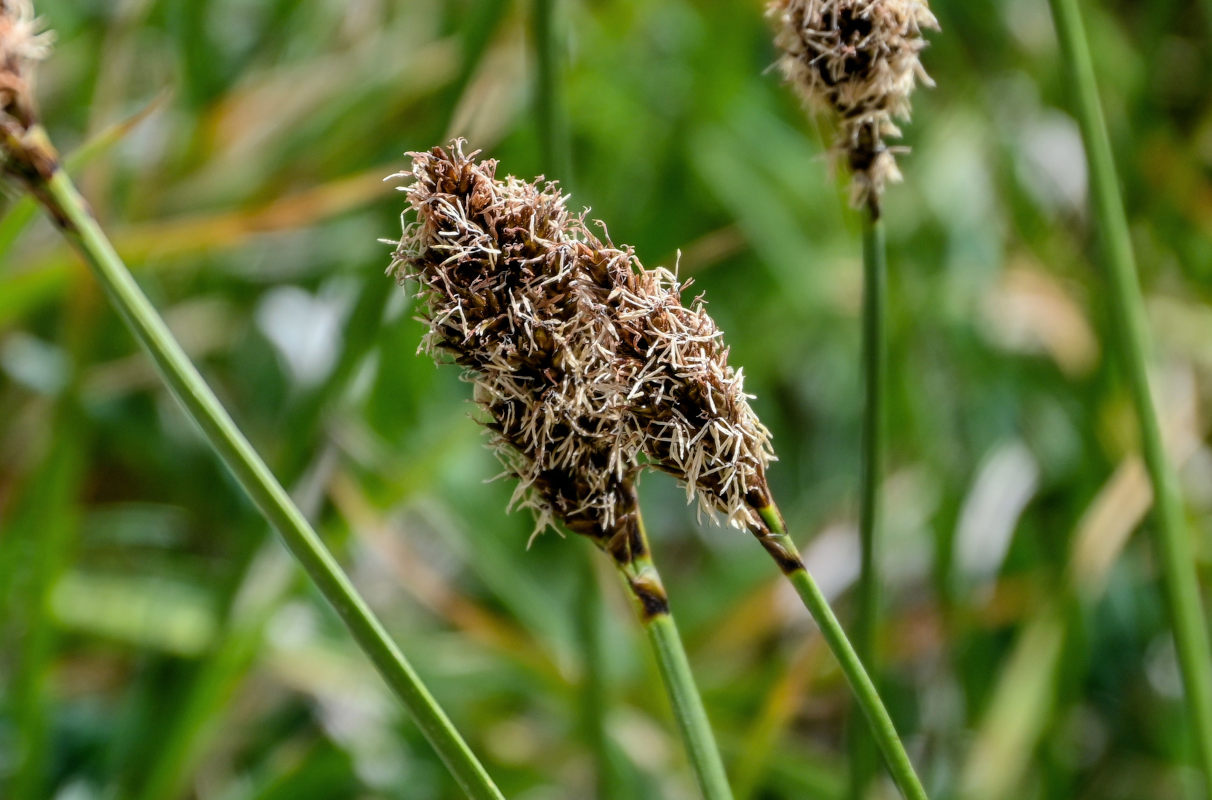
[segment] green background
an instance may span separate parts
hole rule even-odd
[[[522,178],[541,172],[529,3],[524,0],[214,0],[45,1],[37,6],[58,41],[36,84],[46,124],[120,252],[244,430],[303,505],[509,797],[692,797],[695,793],[651,657],[617,580],[585,542],[544,533],[527,549],[531,518],[503,511],[512,490],[483,446],[456,370],[414,355],[422,330],[404,293],[384,276],[403,203],[384,176],[407,167],[403,153],[463,136]],[[1148,499],[1127,396],[1119,378],[1085,201],[1084,161],[1045,1],[936,0],[941,27],[922,59],[939,86],[915,93],[901,185],[888,192],[891,340],[881,685],[931,795],[943,798],[1173,798],[1193,783],[1177,673],[1143,515]],[[13,187],[0,222],[0,796],[7,798],[455,798],[441,764],[172,401],[88,274]],[[759,0],[559,0],[559,103],[571,140],[570,206],[588,207],[649,266],[674,264],[704,292],[780,454],[770,482],[809,563],[848,623],[856,543],[860,276],[857,218],[823,154],[832,134],[781,85]],[[1209,22],[1192,2],[1084,3],[1158,351],[1155,382],[1203,568],[1212,518],[1212,452],[1206,447],[1212,361],[1212,118]],[[841,798],[849,694],[810,621],[749,535],[698,522],[673,481],[651,474],[640,489],[658,560],[738,796],[753,798]],[[585,620],[602,626],[601,695],[586,702]],[[605,744],[592,735],[593,706],[605,707]]]

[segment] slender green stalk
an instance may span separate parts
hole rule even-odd
[[[618,761],[613,755],[606,725],[606,715],[610,689],[604,672],[601,588],[591,555],[581,555],[583,578],[577,585],[576,613],[574,623],[581,650],[583,668],[579,699],[584,732],[595,758],[597,773],[597,796],[602,799],[619,796],[622,778]],[[535,93],[541,155],[540,167],[547,176],[559,177],[566,192],[572,185],[572,162],[568,127],[560,99],[560,62],[557,54],[559,37],[554,0],[534,0],[532,26],[537,67]]]
[[[606,723],[611,693],[604,668],[605,656],[605,643],[603,639],[603,607],[600,582],[595,566],[596,560],[589,548],[578,548],[577,557],[580,578],[578,582],[574,623],[583,666],[578,700],[584,735],[596,759],[596,796],[601,800],[622,796],[625,792],[619,764],[612,751]]]
[[[652,560],[643,522],[637,512],[639,548],[625,561],[616,561],[634,599],[646,633],[654,651],[663,683],[672,705],[676,722],[694,772],[705,800],[731,800],[732,795],[719,750],[672,615],[659,574]]]
[[[556,0],[533,0],[533,30],[536,64],[535,108],[539,133],[539,142],[547,168],[553,169],[553,176],[559,176],[566,187],[572,178],[569,138],[560,105],[555,8]]]
[[[798,549],[786,531],[781,515],[774,505],[758,510],[769,531],[762,536],[763,544],[780,565],[820,629],[826,643],[834,654],[851,688],[857,703],[867,718],[872,735],[883,754],[890,773],[906,800],[926,800],[927,796],[914,770],[889,714],[862,662],[817,584],[804,567]]]
[[[158,736],[150,762],[139,767],[140,792],[124,792],[141,800],[159,800],[179,796],[190,769],[215,731],[226,701],[255,660],[266,626],[293,582],[287,573],[288,565],[278,566],[285,557],[264,534],[258,546],[248,548],[235,572],[236,577],[221,594],[219,604],[226,616],[220,635],[196,668],[172,715],[157,722]],[[368,275],[343,329],[343,347],[337,363],[322,385],[283,414],[285,430],[293,432],[278,466],[278,476],[295,487],[290,494],[308,519],[314,519],[324,494],[317,476],[325,473],[322,466],[330,454],[328,447],[312,453],[318,435],[321,441],[330,406],[338,405],[362,362],[372,349],[389,293],[382,291],[378,275]],[[239,597],[258,596],[258,602],[236,602]]]
[[[3,555],[21,564],[21,575],[14,582],[19,593],[10,617],[19,627],[16,667],[4,688],[13,728],[16,732],[15,767],[6,786],[12,800],[34,800],[48,796],[52,788],[50,781],[53,748],[52,723],[54,705],[48,679],[61,633],[53,622],[50,596],[70,557],[78,532],[81,514],[77,499],[90,446],[89,437],[83,434],[74,384],[59,398],[53,421],[55,432],[43,461],[30,477],[27,493],[14,517],[4,521],[2,543],[13,549]]]
[[[1110,141],[1100,103],[1092,58],[1076,0],[1049,0],[1072,90],[1088,162],[1093,212],[1110,290],[1109,295],[1112,325],[1118,335],[1123,367],[1133,397],[1144,459],[1154,493],[1155,541],[1164,581],[1175,643],[1207,795],[1212,797],[1212,653],[1200,597],[1196,568],[1174,472],[1166,457],[1157,412],[1149,388],[1147,367],[1151,346],[1126,216],[1119,188]]]
[[[872,198],[863,215],[863,251],[862,358],[864,397],[861,438],[859,531],[860,535],[860,571],[857,584],[857,606],[855,644],[857,655],[873,675],[877,673],[876,650],[879,610],[878,528],[880,516],[879,487],[881,479],[885,433],[884,406],[886,359],[886,253],[883,224],[877,202]],[[851,799],[858,800],[864,796],[875,766],[873,742],[860,725],[851,725],[850,732]]]
[[[675,715],[703,794],[707,800],[726,799],[732,797],[723,766],[702,702],[700,698],[672,615],[665,612],[646,621],[645,630],[657,657],[659,667],[673,706]]]
[[[477,759],[304,517],[223,408],[132,277],[64,171],[57,169],[45,184],[31,187],[63,232],[89,264],[127,324],[154,361],[162,377],[213,448],[269,522],[278,530],[290,551],[333,607],[363,650],[401,701],[468,796],[477,799],[503,797]]]

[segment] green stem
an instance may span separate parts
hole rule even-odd
[[[226,610],[223,630],[195,671],[169,719],[160,719],[153,757],[137,769],[141,787],[137,800],[159,800],[179,796],[189,771],[211,737],[215,735],[224,703],[256,659],[264,629],[293,582],[275,568],[280,558],[274,542],[265,540],[246,551],[232,581],[221,594],[220,607]],[[283,413],[283,426],[292,435],[279,462],[278,475],[295,486],[292,495],[308,519],[315,519],[323,490],[316,478],[329,451],[325,448],[309,456],[318,436],[321,441],[330,406],[337,405],[374,344],[389,293],[382,291],[380,276],[368,274],[344,326],[342,351],[335,367],[321,386]],[[248,602],[234,609],[235,598],[243,596],[255,585],[260,599],[253,608]]]
[[[536,65],[535,109],[538,127],[540,148],[544,155],[545,168],[554,171],[549,177],[558,176],[566,188],[572,180],[569,138],[560,106],[555,8],[556,0],[533,0],[533,30]]]
[[[578,699],[584,735],[596,759],[596,797],[600,800],[621,796],[625,793],[618,763],[612,752],[606,723],[611,692],[605,669],[606,651],[602,621],[603,607],[601,589],[595,568],[596,558],[588,548],[578,548],[577,558],[580,575],[577,591],[574,625],[579,644],[583,667]]]
[[[599,583],[592,558],[584,554],[582,561],[584,579],[577,586],[577,611],[574,621],[584,665],[580,702],[585,734],[596,760],[597,776],[597,796],[602,799],[620,795],[621,779],[620,766],[612,751],[606,724],[606,711],[610,697],[602,657],[602,604]],[[549,177],[558,177],[566,191],[571,187],[572,169],[568,127],[560,101],[560,66],[557,54],[559,40],[554,0],[534,0],[532,25],[537,66],[535,93],[541,155],[539,168]]]
[[[57,169],[45,185],[33,187],[67,237],[88,263],[129,327],[151,356],[167,385],[267,520],[278,530],[288,548],[340,617],[357,642],[398,697],[469,797],[495,800],[503,797],[475,756],[304,517],[223,408],[132,277],[64,171]]]
[[[645,622],[645,630],[656,655],[661,674],[674,709],[674,713],[705,800],[730,800],[732,796],[719,752],[712,732],[672,615],[665,613],[651,618]]]
[[[43,462],[30,477],[27,494],[13,518],[3,521],[1,542],[12,551],[2,554],[19,563],[21,572],[12,583],[17,595],[10,614],[3,616],[6,623],[12,618],[18,626],[15,641],[21,645],[13,651],[16,667],[11,674],[0,700],[7,699],[12,726],[16,733],[15,769],[6,785],[13,800],[34,800],[51,795],[52,725],[53,704],[49,676],[52,669],[60,635],[51,610],[53,589],[70,558],[80,524],[80,507],[76,502],[90,445],[83,431],[74,382],[59,399],[53,420],[54,432]],[[11,585],[0,581],[6,591]]]
[[[804,567],[798,550],[785,529],[781,515],[773,504],[758,510],[768,529],[761,537],[763,544],[780,565],[815,621],[850,685],[856,701],[866,717],[872,735],[884,756],[890,773],[906,800],[926,800],[926,795],[886,708],[862,662],[817,584]]]
[[[1110,141],[1100,103],[1092,58],[1076,0],[1049,0],[1074,98],[1075,108],[1087,156],[1093,212],[1108,281],[1112,325],[1118,334],[1122,363],[1135,406],[1143,454],[1154,494],[1155,542],[1164,581],[1176,648],[1207,794],[1212,798],[1212,655],[1200,595],[1196,568],[1174,472],[1166,457],[1157,412],[1149,388],[1147,367],[1151,345],[1128,225],[1119,188]]]
[[[652,560],[643,521],[637,514],[638,525],[639,553],[626,562],[616,562],[633,596],[647,635],[656,657],[661,677],[672,705],[675,719],[695,775],[705,800],[732,800],[732,795],[720,753],[669,606],[659,574]]]
[[[864,400],[861,435],[859,532],[860,536],[860,571],[857,584],[857,611],[855,645],[858,658],[876,674],[876,641],[879,611],[879,582],[877,556],[878,527],[880,514],[879,496],[885,433],[883,419],[886,361],[886,254],[883,225],[877,202],[869,203],[863,217],[863,251],[862,358],[864,387]],[[859,725],[850,728],[851,774],[850,797],[856,800],[864,796],[875,766],[873,743]]]

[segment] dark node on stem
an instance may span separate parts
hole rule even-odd
[[[625,524],[619,525],[616,533],[604,541],[603,548],[619,566],[624,567],[633,563],[637,559],[647,556],[646,543],[639,527],[635,512],[628,514]]]
[[[752,508],[759,511],[771,505],[771,499],[768,491],[765,486],[756,486],[749,489],[746,495],[745,499],[748,505]]]
[[[867,208],[872,222],[878,222],[882,216],[882,206],[880,196],[872,192],[867,199]]]
[[[658,616],[669,613],[668,599],[662,586],[650,582],[641,578],[633,579],[629,578],[628,583],[633,594],[640,603],[643,618],[646,623]]]
[[[791,551],[781,540],[785,535],[776,536],[754,531],[757,539],[776,562],[784,574],[790,574],[800,569],[804,569],[804,565],[799,555]]]
[[[768,492],[760,493],[753,492],[749,499],[760,522],[751,526],[750,530],[779,566],[786,575],[803,568],[803,563],[791,539],[786,533],[786,526],[780,511],[770,498]]]

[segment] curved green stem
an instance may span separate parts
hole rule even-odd
[[[533,0],[534,5],[532,18],[536,67],[535,108],[538,127],[540,148],[544,155],[545,168],[554,171],[549,177],[558,176],[566,188],[572,180],[569,137],[564,117],[560,109],[560,98],[558,78],[558,52],[556,29],[556,0]]]
[[[1186,697],[1207,795],[1212,797],[1212,648],[1209,644],[1207,625],[1201,602],[1196,567],[1174,472],[1166,457],[1156,408],[1149,388],[1147,367],[1151,346],[1128,225],[1119,188],[1110,141],[1100,103],[1092,58],[1076,0],[1049,0],[1063,56],[1071,82],[1076,112],[1087,156],[1093,212],[1108,282],[1112,325],[1118,336],[1122,363],[1135,406],[1143,456],[1154,492],[1155,538]]]
[[[817,624],[826,643],[833,653],[852,690],[856,701],[867,719],[871,733],[884,756],[890,773],[906,800],[926,800],[927,796],[875,685],[818,585],[804,567],[798,549],[786,531],[780,514],[775,506],[770,505],[758,510],[768,530],[760,535],[759,539],[781,567]]]
[[[860,571],[857,584],[857,606],[855,644],[857,655],[872,673],[876,673],[876,641],[879,611],[879,581],[877,556],[879,515],[879,486],[881,481],[885,428],[883,423],[886,361],[886,252],[883,226],[877,202],[869,203],[863,216],[863,255],[862,354],[864,397],[861,438],[859,531],[860,535]],[[850,728],[850,797],[856,800],[864,796],[873,771],[875,761],[872,742],[859,725]]]
[[[574,626],[583,663],[582,681],[578,691],[579,708],[584,735],[597,762],[596,797],[600,800],[621,796],[625,791],[619,763],[612,749],[607,728],[608,710],[612,695],[605,669],[605,646],[602,622],[603,608],[600,582],[595,568],[596,558],[587,547],[576,554],[580,576],[576,592]]]
[[[90,265],[118,311],[154,361],[164,381],[268,521],[278,530],[290,551],[334,609],[395,694],[402,702],[467,795],[478,800],[498,800],[503,797],[465,742],[304,517],[223,408],[132,277],[64,171],[58,169],[43,185],[32,187],[66,237]]]
[[[634,599],[647,636],[656,656],[661,677],[672,705],[675,719],[693,769],[705,800],[732,800],[732,795],[720,753],[671,612],[659,574],[651,558],[645,528],[637,512],[637,544],[628,560],[615,560]]]
[[[580,701],[584,731],[595,757],[597,768],[597,797],[606,798],[619,796],[621,781],[620,766],[612,751],[606,725],[606,709],[610,700],[608,683],[601,657],[603,643],[601,590],[592,558],[587,555],[582,557],[583,579],[577,586],[576,614],[574,623],[581,648],[584,667]],[[556,12],[556,0],[533,0],[531,21],[537,67],[535,94],[540,150],[540,169],[549,177],[558,177],[566,191],[571,187],[572,169],[568,127],[560,99],[559,31]]]

